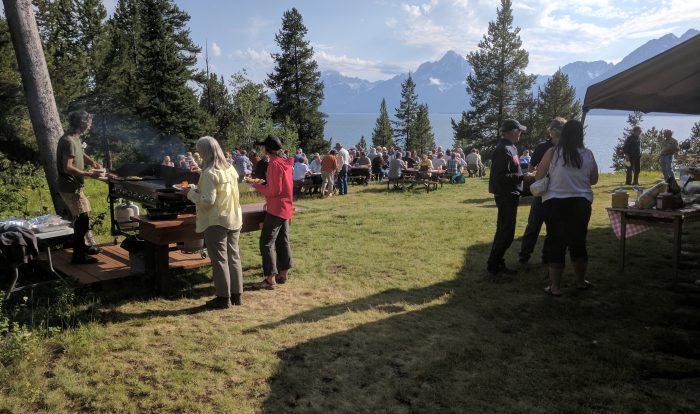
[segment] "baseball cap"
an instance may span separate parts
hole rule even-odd
[[[507,119],[503,121],[503,122],[500,129],[501,132],[509,131],[519,129],[523,131],[523,132],[527,131],[527,127],[521,124],[516,120],[512,119]]]

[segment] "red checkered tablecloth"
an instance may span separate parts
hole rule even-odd
[[[607,210],[611,225],[614,232],[617,238],[620,239],[621,237],[621,221],[622,213],[618,211]],[[651,227],[646,225],[634,224],[629,224],[629,222],[626,226],[626,238],[628,238],[642,233],[650,229]]]

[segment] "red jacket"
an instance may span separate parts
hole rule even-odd
[[[266,185],[255,185],[255,189],[261,194],[266,197],[267,211],[268,213],[286,220],[291,218],[293,214],[293,188],[292,171],[294,162],[294,158],[285,158],[272,155],[267,168]]]

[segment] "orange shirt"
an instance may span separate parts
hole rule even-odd
[[[321,171],[323,172],[334,173],[338,168],[338,162],[336,157],[332,155],[328,155],[324,156],[321,163]]]

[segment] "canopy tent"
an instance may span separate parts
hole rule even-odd
[[[590,86],[587,90],[583,106],[584,115],[592,108],[606,109],[631,110],[645,112],[657,112],[687,114],[700,114],[700,34],[660,54],[603,81]]]

